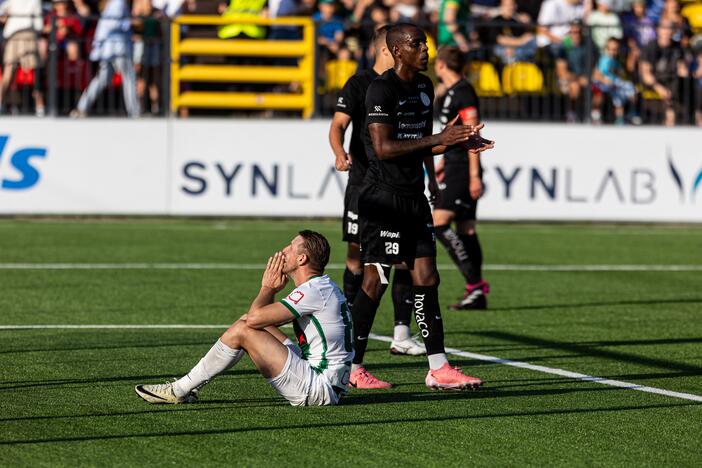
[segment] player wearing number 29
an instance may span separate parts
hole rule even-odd
[[[329,259],[330,249],[328,242],[322,235],[311,231],[301,231],[282,252],[276,252],[269,260],[263,275],[261,288],[248,311],[228,329],[190,372],[177,381],[158,385],[136,385],[136,394],[151,403],[189,403],[197,400],[199,390],[212,379],[233,366],[247,353],[262,375],[293,406],[336,405],[347,387],[353,355],[352,323],[345,298],[337,286],[323,272]],[[292,320],[299,345],[294,344],[277,327]],[[289,278],[293,280],[296,289],[278,302],[274,302],[274,296],[285,287]]]
[[[348,245],[343,284],[344,292],[350,305],[354,302],[362,282],[363,267],[360,260],[359,237],[358,196],[368,168],[368,160],[362,135],[366,125],[365,99],[367,88],[374,79],[393,66],[394,60],[386,45],[386,35],[390,26],[385,25],[375,31],[372,41],[374,52],[374,68],[360,71],[349,79],[339,94],[335,112],[330,126],[329,140],[336,159],[335,166],[337,170],[350,172],[345,194],[343,222],[343,239]],[[394,354],[422,355],[427,353],[423,343],[410,335],[412,278],[407,268],[399,268],[395,270],[392,287],[395,327],[389,351]],[[353,384],[359,388],[389,388],[389,384],[379,381],[369,373],[362,379],[356,379]],[[348,154],[344,148],[344,137],[349,124],[353,124]]]
[[[479,387],[481,379],[464,375],[459,369],[450,366],[445,353],[443,327],[438,297],[439,276],[436,267],[436,247],[430,207],[424,193],[424,167],[429,175],[429,189],[433,196],[438,195],[438,186],[434,175],[433,154],[442,154],[451,145],[470,145],[481,127],[451,123],[440,134],[432,135],[433,86],[430,80],[419,72],[427,69],[428,51],[425,34],[413,24],[397,24],[388,31],[386,41],[395,65],[371,83],[366,94],[367,130],[364,135],[369,164],[368,172],[359,200],[361,253],[364,264],[363,282],[352,309],[354,319],[356,351],[350,382],[353,386],[357,374],[365,371],[359,358],[365,352],[368,336],[381,297],[387,287],[387,279],[392,265],[402,263],[410,268],[413,285],[412,299],[415,318],[425,344],[430,368],[425,380],[427,387],[458,390]]]

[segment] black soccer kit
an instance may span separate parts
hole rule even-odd
[[[360,243],[358,216],[358,197],[361,185],[365,178],[368,167],[368,159],[362,135],[366,125],[365,98],[367,89],[372,81],[379,76],[372,68],[358,72],[348,80],[339,94],[335,111],[350,115],[352,124],[351,138],[349,147],[352,161],[344,199],[344,213],[342,219],[343,241],[348,242]]]
[[[472,198],[469,189],[469,180],[470,176],[468,154],[466,150],[458,146],[454,146],[451,150],[446,152],[444,156],[444,180],[440,186],[441,192],[441,199],[435,208],[453,211],[456,215],[456,221],[475,220],[478,200]],[[463,120],[475,117],[480,123],[480,115],[478,97],[472,85],[464,79],[460,79],[448,90],[443,99],[441,105],[440,121],[444,126],[458,115]],[[482,166],[478,175],[482,180]]]
[[[388,283],[384,276],[390,265],[405,262],[413,270],[415,258],[436,257],[436,246],[430,206],[424,194],[425,183],[424,158],[431,155],[431,149],[422,150],[381,161],[375,154],[367,126],[363,136],[370,165],[359,198],[360,232],[362,261],[367,264],[372,263],[388,266],[378,268],[381,282]],[[366,125],[378,123],[392,126],[392,140],[420,139],[432,135],[434,86],[426,76],[419,74],[410,82],[403,82],[391,68],[373,81],[366,92]],[[429,286],[411,286],[411,302],[416,322],[426,347],[428,356],[444,353],[444,333],[439,305],[437,284]],[[361,364],[378,304],[361,288],[352,309],[356,339],[354,364]]]
[[[405,262],[412,269],[416,257],[435,257],[436,251],[433,226],[430,206],[424,194],[425,182],[424,158],[431,155],[431,149],[424,150],[381,161],[375,155],[369,132],[366,127],[364,138],[369,164],[368,173],[359,198],[359,208],[361,224],[361,249],[363,262],[390,265]],[[427,76],[418,74],[412,82],[403,82],[393,69],[389,69],[370,84],[366,96],[366,125],[378,123],[391,125],[393,140],[419,139],[431,135],[433,122],[433,85]]]

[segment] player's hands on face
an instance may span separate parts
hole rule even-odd
[[[352,164],[352,158],[350,154],[346,153],[341,157],[339,156],[336,157],[335,166],[337,171],[345,172],[349,170]]]
[[[287,275],[283,271],[285,263],[285,257],[282,252],[277,252],[269,258],[267,265],[262,278],[262,287],[272,289],[276,293],[283,289],[287,283],[288,279]]]
[[[476,200],[480,198],[483,194],[484,189],[483,184],[481,180],[478,176],[471,176],[469,183],[469,191],[472,199]]]

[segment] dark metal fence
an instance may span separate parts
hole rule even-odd
[[[521,33],[532,35],[535,39],[513,47],[499,45],[497,38],[510,32],[511,25],[504,22],[485,21],[465,27],[471,42],[464,74],[473,84],[480,98],[483,119],[524,121],[659,124],[673,117],[676,124],[702,124],[702,35],[687,34],[674,41],[681,67],[687,72],[667,76],[660,63],[654,63],[652,70],[656,82],[665,84],[671,96],[661,95],[661,87],[653,86],[642,71],[642,63],[649,59],[646,51],[652,46],[638,42],[642,32],[626,28],[614,51],[608,50],[596,28],[583,25],[572,25],[564,44],[544,46],[536,43],[536,26],[525,24]],[[33,36],[24,34],[3,39],[3,87],[1,112],[6,115],[30,114],[60,116],[83,115],[77,111],[79,100],[99,71],[100,61],[91,60],[92,36],[98,17],[69,18],[81,24],[82,35],[66,33],[68,18],[49,15],[45,18],[43,31]],[[126,66],[133,67],[136,80],[127,84],[122,73],[114,73],[87,111],[88,115],[127,116],[124,86],[131,85],[138,98],[141,115],[165,116],[169,110],[170,24],[167,18],[132,18],[134,31],[129,40],[132,52]],[[333,113],[336,96],[347,78],[355,71],[373,65],[368,50],[368,35],[361,30],[353,42],[349,33],[334,53],[320,43],[317,55],[317,116],[327,116]],[[597,72],[606,54],[617,68],[608,78],[616,77],[616,86],[602,81],[602,74]],[[426,25],[430,36],[435,36],[436,25]],[[434,76],[431,63],[428,75]]]

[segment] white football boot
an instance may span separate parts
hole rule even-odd
[[[198,400],[197,390],[193,390],[183,397],[179,398],[175,395],[173,388],[173,382],[168,382],[163,384],[145,385],[144,384],[135,386],[135,391],[141,398],[150,403],[157,404],[170,404],[193,403]]]
[[[426,348],[424,344],[415,336],[402,340],[394,340],[391,342],[390,353],[393,354],[399,354],[415,356],[424,355],[426,354]]]

